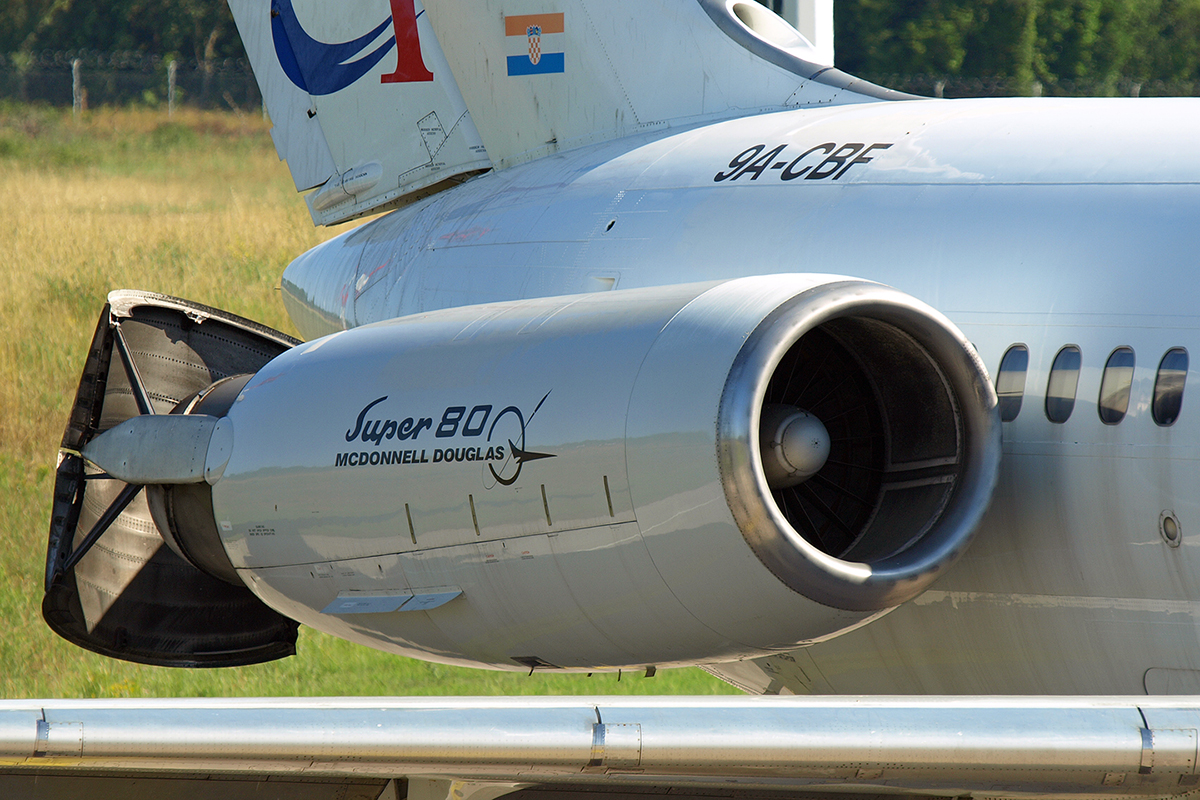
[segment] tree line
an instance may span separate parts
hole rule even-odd
[[[893,75],[930,75],[957,78],[998,78],[1012,81],[1020,94],[1029,94],[1033,87],[1077,83],[1093,86],[1098,94],[1113,94],[1120,80],[1185,84],[1200,81],[1200,0],[915,0],[835,0],[835,43],[839,68],[862,76]]]
[[[58,0],[6,0],[0,6],[0,54],[30,54],[42,51],[130,51],[205,62],[219,59],[244,57],[245,53],[228,7],[222,0]]]
[[[1006,80],[1023,94],[1035,87],[1084,82],[1100,94],[1114,93],[1120,80],[1185,83],[1200,81],[1200,0],[835,0],[835,46],[839,68],[863,76],[913,75]],[[227,5],[220,0],[8,0],[0,6],[0,54],[77,50],[132,51],[206,62],[245,55]]]

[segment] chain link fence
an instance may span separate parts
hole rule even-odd
[[[172,98],[175,105],[203,108],[232,108],[244,111],[261,110],[262,99],[247,59],[227,59],[204,61],[165,58],[161,56],[134,52],[50,51],[27,54],[0,54],[0,100],[43,103],[54,106],[88,106],[167,105]]]
[[[227,108],[248,111],[262,109],[262,99],[247,59],[200,60],[171,58],[136,52],[50,51],[22,54],[0,54],[0,99],[44,103],[55,106],[156,105],[169,103],[202,108]],[[1067,81],[1023,87],[1012,78],[972,78],[920,75],[881,74],[860,76],[882,86],[925,97],[994,97],[1027,94],[1051,96],[1200,96],[1200,81],[1136,81],[1127,77],[1114,81]]]
[[[977,78],[918,75],[879,74],[859,76],[878,85],[919,96],[948,98],[1032,96],[1085,97],[1117,96],[1122,97],[1171,97],[1200,95],[1200,81],[1179,80],[1169,81],[1158,80],[1138,81],[1127,77],[1105,82],[1092,80],[1062,81],[1051,83],[1034,82],[1031,87],[1024,87],[1014,78]]]

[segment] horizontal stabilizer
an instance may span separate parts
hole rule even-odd
[[[343,0],[335,4],[309,0],[229,0],[274,127],[272,133],[280,158],[287,161],[298,191],[318,190],[307,196],[314,223],[328,225],[410,202],[449,186],[492,166],[422,7],[417,0]]]

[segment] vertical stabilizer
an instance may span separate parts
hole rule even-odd
[[[287,161],[299,192],[314,189],[306,198],[315,223],[332,224],[420,198],[492,166],[420,0],[339,0],[335,4],[313,0],[228,0],[274,125],[272,135],[281,158]]]

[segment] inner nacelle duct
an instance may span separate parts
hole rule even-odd
[[[960,413],[950,386],[930,357],[913,338],[891,325],[867,318],[849,317],[832,321],[809,332],[789,349],[768,384],[765,403],[796,407],[816,417],[829,433],[829,455],[822,469],[810,479],[796,485],[772,489],[772,497],[788,522],[805,540],[827,555],[850,561],[872,561],[895,554],[920,537],[945,500],[962,468]],[[897,526],[912,533],[907,537],[894,535]]]
[[[848,610],[883,608],[914,597],[962,552],[988,503],[998,470],[999,448],[994,399],[975,350],[951,323],[913,298],[886,287],[847,284],[822,288],[819,301],[801,296],[777,310],[750,337],[730,375],[720,411],[726,492],[743,535],[762,561],[784,583],[813,600]],[[780,477],[778,436],[772,432],[785,412],[810,416],[808,438],[793,437],[792,450],[808,444],[815,451],[824,433],[828,452],[809,476]],[[744,462],[739,449],[752,451]]]

